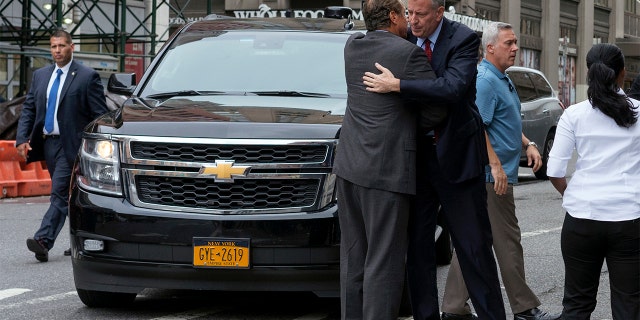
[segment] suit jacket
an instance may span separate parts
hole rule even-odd
[[[415,179],[416,135],[417,117],[420,105],[402,98],[399,94],[379,94],[366,91],[362,78],[366,71],[378,72],[374,65],[377,61],[391,70],[394,74],[409,79],[436,78],[422,49],[400,37],[389,32],[379,31],[371,31],[366,34],[356,33],[349,38],[344,48],[345,70],[348,92],[348,99],[333,170],[336,175],[355,184],[365,187],[407,194],[415,194]]]
[[[72,61],[67,75],[60,93],[57,118],[61,142],[67,159],[72,166],[78,152],[81,141],[83,130],[91,121],[108,111],[103,87],[98,73],[94,70]],[[55,69],[53,64],[34,71],[31,86],[24,102],[19,121],[16,136],[16,146],[28,141],[33,149],[27,154],[27,162],[44,160],[43,139],[43,130],[46,111],[47,97],[47,89],[50,78]]]
[[[433,100],[446,104],[449,115],[438,132],[437,154],[442,173],[453,183],[459,183],[476,177],[484,173],[484,168],[488,160],[482,119],[475,104],[476,90],[476,79],[480,40],[476,33],[462,24],[443,18],[442,28],[434,48],[431,64],[437,76],[436,80],[432,79],[409,80],[396,76],[402,79],[400,85],[402,94],[406,97]],[[416,44],[416,37],[409,32],[408,40]]]

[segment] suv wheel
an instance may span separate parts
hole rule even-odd
[[[555,132],[549,132],[545,140],[543,149],[541,150],[542,164],[541,168],[536,172],[533,173],[537,179],[544,180],[548,180],[547,172],[547,164],[550,152],[554,142]]]
[[[76,290],[81,301],[87,306],[92,308],[113,307],[121,307],[129,305],[133,303],[137,294],[135,293],[125,293],[107,292],[86,290],[80,289],[76,289]]]

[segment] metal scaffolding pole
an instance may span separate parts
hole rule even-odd
[[[15,59],[16,65],[19,56],[19,67],[14,73],[19,75],[19,80],[5,86],[19,87],[17,94],[13,88],[14,96],[26,94],[30,69],[34,67],[33,57],[50,59],[47,53],[49,35],[53,29],[63,28],[68,31],[81,49],[77,53],[95,56],[104,56],[110,59],[117,59],[119,72],[125,71],[128,59],[140,59],[147,62],[155,56],[158,47],[168,39],[170,32],[168,25],[168,14],[186,21],[183,13],[189,5],[190,0],[179,1],[173,0],[147,0],[133,3],[122,0],[105,1],[97,0],[51,0],[43,6],[38,1],[28,0],[0,0],[0,58]],[[127,52],[128,43],[142,44],[146,50],[135,52]],[[211,0],[207,1],[207,11],[210,12]],[[157,11],[163,12],[164,16],[158,18]],[[164,26],[164,30],[159,28],[158,23]]]

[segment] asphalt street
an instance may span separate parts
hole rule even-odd
[[[139,294],[133,306],[125,308],[103,309],[92,309],[84,306],[75,292],[70,257],[63,256],[63,251],[69,247],[68,230],[66,225],[50,255],[50,262],[40,264],[26,248],[25,239],[31,236],[36,229],[47,206],[48,197],[33,197],[29,198],[0,198],[0,300],[0,319],[112,319],[116,318],[139,319],[294,319],[303,320],[326,319],[339,319],[339,301],[334,298],[319,298],[307,293],[263,293],[180,291],[148,289]],[[530,286],[542,302],[541,308],[547,311],[560,312],[562,308],[564,269],[560,248],[560,234],[564,213],[559,195],[548,181],[535,180],[527,168],[521,170],[521,183],[514,188],[518,217],[522,232],[522,244],[524,248],[527,278]],[[592,316],[594,320],[611,320],[608,272],[604,265],[598,295],[598,304]],[[449,266],[443,266],[438,268],[438,283],[441,295]],[[503,291],[508,319],[512,317],[506,296]]]

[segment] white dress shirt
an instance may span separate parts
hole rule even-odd
[[[632,220],[640,217],[640,121],[628,128],[618,126],[613,119],[605,115],[598,109],[594,109],[590,102],[587,100],[571,106],[565,110],[559,121],[553,146],[547,164],[547,175],[551,177],[565,177],[568,163],[575,149],[578,157],[575,171],[569,181],[563,197],[563,207],[572,217],[602,221],[621,221]],[[636,107],[640,105],[640,101],[630,99]],[[625,94],[620,90],[619,94]]]

